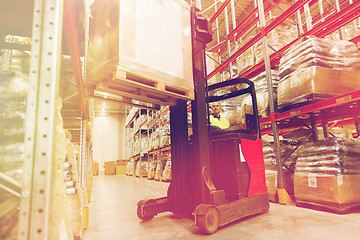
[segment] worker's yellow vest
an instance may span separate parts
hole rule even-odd
[[[230,126],[229,122],[226,118],[220,117],[220,119],[216,118],[212,115],[210,115],[210,121],[211,125],[219,127],[222,129],[228,128]]]

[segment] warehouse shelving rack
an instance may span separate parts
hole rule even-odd
[[[278,64],[282,54],[303,36],[314,36],[322,38],[338,30],[339,39],[348,40],[357,44],[360,40],[360,35],[348,39],[344,37],[343,27],[360,17],[360,1],[344,0],[334,0],[332,4],[328,1],[316,0],[282,1],[272,0],[254,0],[254,6],[245,10],[242,16],[234,16],[234,0],[225,0],[218,8],[218,1],[215,0],[213,6],[206,0],[204,15],[214,6],[214,11],[208,16],[211,23],[215,23],[217,31],[220,32],[219,21],[223,12],[225,21],[226,35],[220,42],[219,33],[217,37],[217,43],[207,50],[218,55],[218,66],[207,75],[208,80],[219,73],[223,76],[224,71],[230,71],[230,78],[237,77],[252,78],[265,71],[267,76],[268,89],[272,89],[272,78],[270,69]],[[292,202],[284,189],[281,159],[279,157],[279,132],[306,126],[316,132],[316,126],[323,126],[324,136],[329,136],[329,127],[355,124],[359,136],[359,90],[308,105],[289,110],[281,113],[275,110],[273,93],[269,91],[270,116],[260,120],[263,134],[272,134],[274,139],[278,170],[278,184],[279,202],[286,204]],[[269,45],[267,35],[277,27],[288,19],[297,23],[298,37],[278,50]],[[232,75],[231,67],[239,56],[260,41],[262,41],[264,59],[244,72]],[[265,21],[271,12],[280,9],[280,12],[276,18],[267,25]],[[233,23],[233,30],[229,32],[228,16],[231,12]],[[253,37],[246,41],[246,35],[254,29],[258,30]],[[279,7],[279,3],[287,2],[287,6],[285,10]],[[227,11],[228,4],[231,3],[231,11]],[[236,18],[241,19],[240,23],[236,25]],[[359,27],[354,25],[354,31]],[[270,49],[274,52],[270,55]]]
[[[165,108],[158,111],[138,108],[126,125],[127,137],[126,141],[127,145],[130,145],[132,149],[131,153],[127,157],[129,161],[134,159],[135,163],[135,167],[139,162],[140,166],[142,161],[145,159],[149,163],[154,157],[169,151],[171,150],[171,146],[160,146],[160,141],[162,133],[161,130],[164,125],[170,123],[170,120],[165,121],[164,116],[169,113],[169,107],[165,107]],[[159,146],[154,149],[148,149],[148,151],[145,149],[141,149],[141,139],[145,137],[148,141],[148,145],[150,148],[150,141],[152,141],[149,135],[154,133],[156,129],[160,129],[159,133]],[[136,126],[136,119],[142,114],[146,114],[146,120],[142,122],[139,126]],[[140,141],[140,153],[135,153],[134,149],[136,144],[136,141]],[[135,173],[129,175],[136,176],[136,167],[131,171]],[[136,136],[140,136],[137,140]],[[131,131],[131,127],[133,130]]]
[[[68,44],[68,50],[71,56],[79,101],[77,103],[80,107],[81,124],[80,135],[80,163],[81,167],[79,185],[81,190],[83,227],[87,228],[87,202],[90,197],[89,191],[91,187],[91,176],[92,142],[88,124],[89,118],[89,108],[84,96],[82,68],[75,9],[75,4],[73,0],[36,0],[32,1],[4,1],[2,11],[11,10],[1,17],[13,17],[16,21],[8,19],[1,23],[1,34],[7,34],[7,31],[23,36],[32,36],[30,68],[30,84],[27,103],[23,181],[19,196],[21,200],[19,211],[18,234],[18,239],[49,239],[49,234],[51,215],[50,208],[52,200],[54,187],[54,179],[56,168],[55,160],[56,132],[55,102],[59,91],[61,43],[63,30],[65,31]],[[1,42],[1,48],[10,48],[26,50],[30,50],[30,46],[22,46],[18,44],[12,44]],[[11,9],[23,9],[12,13]],[[73,236],[77,239],[81,236]]]

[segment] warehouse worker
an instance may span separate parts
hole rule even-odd
[[[210,122],[212,126],[215,126],[220,128],[223,129],[230,127],[230,125],[229,121],[225,118],[220,116],[221,106],[222,105],[218,102],[214,102],[211,107],[212,109],[213,114],[211,115],[210,116]]]

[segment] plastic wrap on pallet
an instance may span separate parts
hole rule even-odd
[[[162,177],[163,182],[164,181],[171,181],[172,176],[171,173],[171,153],[168,153],[166,157],[166,161]]]
[[[134,159],[131,159],[128,164],[127,167],[128,165],[128,175],[133,176],[135,173],[135,169],[136,165],[134,164],[136,164]]]
[[[139,176],[143,177],[147,177],[148,175],[148,173],[149,165],[147,160],[142,159],[141,161],[137,161],[136,166],[136,176],[141,177]]]
[[[164,124],[161,129],[161,134],[159,147],[162,148],[166,146],[169,146],[170,144],[170,124]]]
[[[165,161],[164,156],[165,155],[161,154],[159,155],[158,156],[156,166],[155,175],[154,179],[157,180],[161,181],[162,179],[163,172],[166,160]]]
[[[284,181],[284,187],[291,197],[294,195],[294,190],[293,173],[294,173],[297,156],[297,151],[293,152],[298,145],[300,145],[300,142],[291,140],[281,140],[279,147],[280,153],[280,157],[283,161],[283,168],[282,166]],[[276,196],[277,182],[277,167],[276,158],[274,150],[274,143],[265,141],[263,143],[263,149],[265,168],[265,173],[266,183],[270,200],[277,202]]]
[[[140,145],[141,149],[141,153],[146,153],[150,150],[148,149],[149,145],[149,140],[146,134],[142,135],[141,138],[140,143],[141,147]]]
[[[150,135],[152,135],[153,149],[158,149],[160,145],[160,128],[158,128]]]
[[[336,138],[328,138],[320,141],[307,143],[301,149],[301,153],[298,157],[298,160],[296,166],[296,172],[324,173],[327,174],[360,174],[360,141],[356,139]]]
[[[153,180],[155,177],[157,163],[156,159],[153,159],[149,161],[148,170],[148,179]]]
[[[58,230],[62,224],[65,226],[66,232],[69,237],[73,237],[72,227],[71,223],[70,208],[69,210],[70,203],[66,195],[66,190],[64,182],[65,176],[72,176],[72,172],[67,173],[65,174],[63,167],[65,161],[66,155],[66,133],[63,127],[63,122],[61,114],[62,105],[62,101],[60,97],[58,97],[55,102],[55,111],[56,127],[54,144],[53,148],[55,151],[55,157],[54,166],[55,170],[54,177],[53,194],[51,195],[50,206],[49,212],[51,213],[49,219],[49,226],[53,226],[49,230],[49,239],[57,238],[55,237],[58,236]]]
[[[113,1],[95,0],[91,7],[90,36],[88,55],[87,72],[88,80],[93,83],[113,73],[118,69],[125,71],[138,76],[164,83],[168,86],[178,88],[193,89],[192,64],[190,24],[190,6],[183,1],[177,0],[160,1],[154,0],[121,0]]]
[[[27,91],[29,85],[27,76],[21,73],[7,72],[0,72],[0,157],[0,172],[20,186],[21,184],[23,171],[22,167],[24,158],[24,140],[25,136],[26,104]],[[0,238],[9,239],[15,238],[17,235],[17,225],[19,212],[18,208],[20,203],[19,198],[1,188],[0,189],[0,204],[3,208],[5,214],[2,212],[0,219]]]
[[[278,90],[278,100],[279,106],[291,105],[324,99],[336,95],[356,90],[360,88],[360,56],[356,45],[348,41],[337,41],[312,37],[304,37],[286,51],[280,61],[279,73],[280,79]],[[313,97],[311,94],[315,94]]]
[[[146,114],[142,114],[137,118],[136,123],[137,129],[142,128],[140,129],[145,129],[146,131],[147,127],[147,124],[144,124],[147,119],[148,116]]]
[[[357,194],[360,190],[360,141],[356,139],[336,138],[327,138],[329,139],[320,140],[316,142],[306,144],[299,150],[299,154],[296,165],[295,174],[295,193],[296,201],[318,205],[340,211],[351,207],[355,205],[360,205],[360,196]]]
[[[260,117],[264,117],[269,116],[270,110],[270,108],[268,98],[268,90],[267,83],[266,72],[262,72],[262,73],[250,80],[254,82],[256,94],[257,101],[258,113]],[[275,105],[275,109],[277,105],[277,90],[279,79],[278,71],[274,70],[271,71],[273,89]],[[249,95],[245,97],[245,98],[242,102],[241,110],[242,118],[243,119],[245,119],[245,114],[247,114],[248,112],[248,106],[251,106],[250,110],[251,112],[250,113],[252,113],[252,102],[251,95]]]

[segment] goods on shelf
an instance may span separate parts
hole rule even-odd
[[[162,148],[166,146],[169,146],[170,144],[170,124],[164,124],[164,126],[162,126],[160,132],[161,130],[161,134],[159,147]]]
[[[296,151],[292,153],[295,149],[300,143],[300,142],[292,140],[281,140],[279,148],[280,152],[280,157],[283,161],[283,168],[284,185],[285,189],[290,196],[294,196],[294,173],[296,161]],[[274,150],[274,143],[265,141],[263,143],[263,149],[265,168],[265,175],[269,198],[272,201],[277,202],[277,167],[276,158]]]
[[[145,114],[141,114],[136,120],[135,129],[135,131],[139,130],[140,128],[146,130],[147,128],[147,124],[144,124],[148,117],[146,114],[145,112]]]
[[[93,176],[95,176],[99,175],[99,163],[97,162],[93,162],[92,166],[92,170]]]
[[[164,84],[170,87],[182,89],[182,88],[193,89],[192,62],[191,53],[190,18],[189,5],[184,2],[174,0],[162,1],[143,1],[123,0],[111,1],[95,0],[91,6],[90,31],[90,37],[88,50],[87,69],[87,78],[92,83],[112,74],[117,70],[124,70],[129,73]]]
[[[148,178],[149,180],[153,180],[155,177],[156,170],[157,164],[157,154],[153,154],[149,161],[148,168]]]
[[[25,136],[26,104],[27,90],[29,85],[27,77],[21,73],[7,72],[0,72],[0,149],[0,165],[1,179],[10,179],[20,186],[21,184],[23,171],[22,166],[24,158],[24,142]],[[17,236],[18,208],[20,202],[18,197],[1,188],[0,189],[0,205],[7,206],[6,210],[6,214],[1,213],[0,218],[0,238],[8,239],[12,236]]]
[[[80,191],[78,191],[78,184],[79,180],[78,173],[78,164],[76,155],[78,154],[75,145],[71,141],[71,133],[66,130],[66,156],[64,164],[64,171],[71,171],[72,180],[68,181],[65,181],[66,191],[68,201],[69,199],[70,209],[71,222],[72,230],[74,235],[80,235],[82,231],[81,210],[82,206],[81,205],[81,198]],[[98,167],[97,170],[98,173]]]
[[[115,175],[116,171],[116,162],[114,161],[105,161],[104,164],[105,171],[105,175]]]
[[[162,181],[162,177],[165,164],[166,160],[163,153],[160,153],[158,156],[156,166],[155,175],[154,179],[158,181]]]
[[[132,158],[127,165],[127,171],[129,176],[133,176],[135,173],[135,168],[136,166],[135,167],[136,162],[135,164],[135,159]]]
[[[156,128],[155,131],[154,130],[151,134],[151,138],[150,140],[151,142],[151,147],[152,145],[151,149],[158,149],[160,145],[160,128]]]
[[[54,142],[56,143],[54,148],[55,152],[55,159],[52,161],[55,166],[54,180],[52,188],[52,193],[50,196],[50,203],[51,201],[49,212],[52,214],[49,218],[49,227],[50,225],[48,239],[55,239],[59,236],[58,232],[61,227],[65,228],[66,233],[69,238],[73,238],[73,232],[71,216],[70,209],[70,205],[69,198],[65,194],[66,190],[64,182],[64,170],[63,166],[66,158],[66,134],[63,128],[63,123],[61,115],[62,101],[60,97],[56,99],[55,106],[55,119],[56,124],[55,133],[55,137]],[[73,172],[69,173],[65,175],[73,177]]]
[[[356,45],[347,41],[338,41],[323,39],[312,37],[304,37],[286,51],[280,61],[279,71],[280,79],[278,90],[278,99],[279,109],[287,106],[330,97],[336,95],[360,89],[360,75],[358,70],[360,69],[360,57]]]
[[[172,176],[171,173],[171,153],[167,153],[167,156],[165,156],[166,160],[166,162],[163,173],[162,177],[162,181],[171,181]]]
[[[295,182],[294,189],[296,201],[300,203],[308,203],[325,207],[335,210],[341,211],[360,204],[360,197],[359,193],[360,189],[360,141],[355,139],[335,138],[329,138],[312,143],[308,143],[299,149],[299,154],[296,165],[294,179]]]
[[[147,177],[148,175],[148,163],[147,158],[142,158],[142,159],[137,161],[136,168],[136,176],[139,177]]]
[[[116,175],[124,175],[126,174],[126,170],[127,160],[116,160]]]
[[[268,89],[267,85],[266,72],[263,72],[256,77],[250,80],[254,82],[255,86],[257,102],[258,111],[259,117],[265,117],[270,115],[270,109],[268,97]],[[252,111],[252,102],[250,94],[249,96],[245,97],[243,101],[242,102],[241,112],[243,121],[245,120],[245,114],[253,114]],[[275,107],[276,107],[277,99],[277,90],[279,79],[278,71],[274,70],[273,69],[271,73],[272,77],[272,80],[274,96]]]

